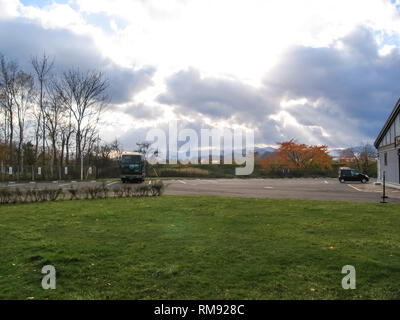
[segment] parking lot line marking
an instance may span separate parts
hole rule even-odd
[[[350,187],[360,192],[364,192],[363,191],[352,185],[347,185]]]
[[[186,184],[186,182],[180,180],[176,180],[179,182],[183,184]]]
[[[119,182],[120,181],[115,181],[113,182],[109,183],[105,186],[110,186]]]
[[[328,181],[325,180],[324,183],[327,184],[328,184]]]

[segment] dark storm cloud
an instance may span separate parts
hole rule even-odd
[[[163,117],[164,113],[164,111],[162,107],[156,106],[148,106],[142,103],[139,103],[135,104],[129,105],[126,107],[121,109],[121,111],[135,118],[136,119],[150,119],[154,120]]]
[[[279,96],[289,99],[298,99],[304,97],[313,102],[320,100],[325,101],[316,108],[312,107],[300,106],[291,112],[299,122],[317,125],[321,125],[321,119],[328,115],[333,123],[335,118],[353,120],[353,125],[360,131],[373,139],[379,131],[400,95],[400,73],[400,55],[398,49],[386,56],[379,56],[378,47],[370,30],[363,28],[359,28],[341,40],[342,48],[317,48],[297,47],[290,50],[282,57],[281,61],[266,77],[264,83],[267,88]],[[329,122],[325,120],[324,127],[329,129]]]
[[[158,96],[158,102],[175,106],[177,112],[182,113],[196,113],[216,119],[234,119],[238,121],[248,121],[252,119],[254,115],[257,115],[268,110],[265,97],[263,97],[259,91],[239,81],[214,78],[201,78],[200,73],[193,68],[176,73],[167,80],[167,92]]]
[[[137,70],[125,69],[114,64],[112,64],[105,69],[105,76],[109,79],[110,87],[112,94],[113,101],[112,102],[117,104],[130,102],[136,94],[154,84],[152,78],[155,72],[155,68],[151,67],[147,67]]]
[[[112,98],[112,103],[122,103],[131,101],[133,95],[138,92],[153,84],[152,80],[155,70],[152,66],[137,70],[123,68],[115,64],[109,59],[103,57],[93,41],[90,37],[75,34],[69,31],[61,29],[45,29],[34,23],[21,19],[10,21],[0,21],[0,52],[5,55],[8,59],[17,61],[22,67],[26,69],[30,68],[29,62],[31,57],[36,55],[41,56],[44,52],[49,56],[55,58],[55,67],[59,70],[65,70],[72,67],[82,69],[80,70],[94,69],[101,70],[109,80],[110,84],[109,93]]]

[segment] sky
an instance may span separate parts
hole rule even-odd
[[[0,0],[0,53],[28,68],[31,56],[45,53],[55,58],[56,68],[61,71],[75,65],[82,69],[102,69],[110,82],[111,102],[100,124],[101,137],[108,142],[118,137],[125,149],[133,149],[151,128],[167,129],[169,121],[177,119],[180,128],[235,128],[254,129],[257,146],[276,146],[277,142],[295,139],[299,142],[310,144],[325,144],[332,148],[342,148],[373,142],[400,96],[400,0],[208,0],[19,0]]]

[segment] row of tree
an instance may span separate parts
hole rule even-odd
[[[270,170],[280,170],[284,169],[295,170],[329,170],[334,167],[343,166],[348,166],[358,170],[360,172],[372,175],[376,175],[377,151],[373,146],[367,144],[359,147],[349,148],[342,150],[338,159],[334,160],[328,153],[328,147],[325,145],[319,146],[309,145],[298,143],[293,139],[289,141],[278,143],[279,146],[277,150],[258,157],[258,161],[261,165],[263,169]]]
[[[118,141],[108,145],[101,143],[98,131],[98,122],[110,99],[107,93],[109,85],[102,72],[94,70],[84,71],[74,67],[61,72],[55,69],[54,60],[44,54],[40,57],[32,57],[28,69],[24,70],[15,62],[0,54],[0,162],[9,165],[17,165],[22,172],[25,164],[51,166],[55,168],[79,162],[81,157],[108,160],[113,152],[119,150]]]

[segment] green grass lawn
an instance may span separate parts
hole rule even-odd
[[[0,299],[130,299],[400,299],[400,206],[391,205],[312,201],[228,198],[221,197],[166,196],[153,198],[65,201],[50,203],[0,206]],[[57,289],[44,291],[41,287],[41,268],[46,264],[54,265],[57,271]],[[357,272],[357,290],[343,290],[341,286],[341,270],[344,265],[354,265]]]

